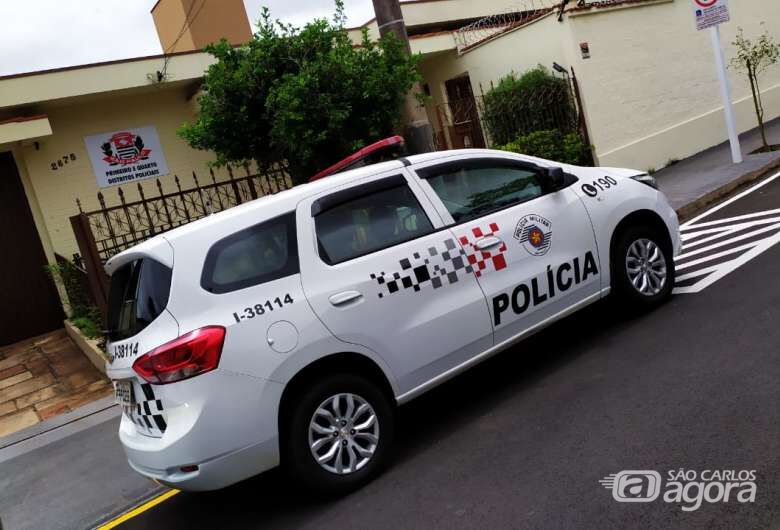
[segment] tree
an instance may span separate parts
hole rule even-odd
[[[766,31],[754,42],[744,36],[743,30],[740,26],[736,40],[732,43],[737,49],[737,54],[731,61],[732,67],[745,73],[749,80],[759,127],[765,152],[772,150],[767,140],[764,120],[764,110],[759,82],[759,76],[780,59],[780,47]]]
[[[193,148],[211,150],[216,153],[215,165],[255,161],[261,168],[287,161],[294,184],[306,182],[310,176],[370,143],[391,135],[399,124],[404,96],[418,79],[417,58],[407,55],[403,43],[389,34],[373,44],[364,30],[361,46],[354,46],[344,28],[345,18],[342,0],[336,0],[336,11],[332,22],[321,19],[308,23],[301,29],[272,19],[268,8],[263,8],[257,32],[245,46],[233,47],[225,40],[205,47],[217,60],[207,71],[203,81],[199,115],[195,121],[181,126],[179,133]]]

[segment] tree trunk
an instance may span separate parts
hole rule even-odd
[[[758,85],[757,74],[748,62],[748,75],[750,82],[758,124],[762,139],[764,149],[769,152],[769,144],[767,139],[763,117],[763,106],[762,106],[760,90]]]

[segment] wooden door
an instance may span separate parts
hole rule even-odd
[[[44,268],[47,264],[42,246],[13,156],[10,152],[0,152],[0,248],[2,252],[0,259],[0,347],[62,327],[64,316],[54,282]]]
[[[452,123],[450,130],[450,136],[453,143],[453,148],[485,148],[485,142],[481,127],[476,101],[472,89],[469,75],[463,75],[444,82],[449,102],[449,107]]]

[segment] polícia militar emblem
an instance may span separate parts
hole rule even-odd
[[[141,137],[130,132],[115,133],[107,142],[100,145],[105,157],[102,159],[110,165],[123,165],[133,164],[141,160],[148,159],[152,149],[146,148]]]
[[[541,256],[546,254],[549,250],[551,245],[552,235],[551,222],[545,218],[535,214],[529,214],[520,219],[516,227],[514,234],[514,238],[518,240],[529,254],[536,256]]]

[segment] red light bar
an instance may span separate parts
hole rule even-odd
[[[309,179],[312,182],[327,176],[340,172],[345,171],[355,164],[376,153],[394,146],[399,146],[404,144],[403,137],[397,135],[379,141],[363,148],[333,165],[321,171]]]

